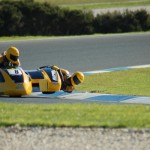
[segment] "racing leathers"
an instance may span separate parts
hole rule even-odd
[[[3,52],[1,55],[0,53],[0,68],[5,67],[9,65],[9,61],[8,60],[4,54]]]

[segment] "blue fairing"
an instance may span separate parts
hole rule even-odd
[[[44,79],[42,72],[39,70],[33,70],[31,71],[26,71],[26,73],[28,73],[31,77],[33,79]]]
[[[32,79],[44,79],[44,74],[43,76],[42,70],[46,72],[52,82],[58,82],[58,76],[55,70],[51,69],[51,67],[49,66],[44,66],[39,68],[41,69],[39,70],[26,70],[25,72],[30,75]]]
[[[24,79],[23,75],[14,75],[16,76],[10,75],[11,79],[16,83],[24,83]]]
[[[1,72],[0,73],[0,82],[5,82],[4,78]]]

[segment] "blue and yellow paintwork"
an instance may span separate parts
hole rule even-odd
[[[52,93],[58,91],[60,91],[61,87],[62,84],[61,79],[57,71],[54,70],[49,67],[45,67],[40,69],[27,71],[27,72],[30,76],[31,78],[32,86],[35,87],[39,88],[39,92],[40,91],[44,93]]]
[[[52,93],[58,91],[60,91],[61,87],[61,80],[59,75],[57,71],[54,70],[49,67],[43,68],[41,69],[24,71],[21,67],[17,67],[17,68],[4,69],[0,69],[0,95],[17,96],[30,95],[33,91],[33,87],[37,87],[39,90],[40,91],[44,93]]]
[[[32,93],[32,85],[30,77],[25,72],[22,68],[18,67],[19,68],[4,69],[0,69],[0,95],[17,96],[28,95]]]

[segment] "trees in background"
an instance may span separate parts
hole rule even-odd
[[[120,33],[125,32],[142,31],[146,31],[150,30],[150,14],[145,10],[130,11],[126,10],[124,13],[117,12],[101,14],[94,16],[92,12],[88,11],[76,10],[72,10],[61,8],[57,6],[53,6],[47,3],[40,3],[32,1],[8,1],[0,1],[0,36],[24,35],[79,35],[83,34],[104,33]]]

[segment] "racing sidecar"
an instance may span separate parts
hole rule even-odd
[[[41,92],[45,94],[53,93],[61,90],[63,78],[62,72],[60,70],[59,72],[53,69],[49,66],[44,66],[34,70],[28,70],[24,71],[21,67],[0,68],[0,95],[5,95],[19,97],[25,95],[29,95],[33,92]],[[74,79],[78,81],[76,78]]]
[[[25,71],[20,67],[14,67],[10,68],[1,68],[0,71],[0,95],[5,95],[19,97],[25,95],[30,95],[32,92],[39,91],[43,93],[53,93],[57,91],[60,91],[61,87],[61,80],[59,75],[57,71],[53,70],[49,67],[42,67],[38,69]]]
[[[10,68],[0,68],[0,95],[16,96],[18,97],[24,95],[28,95],[32,93],[32,85],[31,80],[29,75],[25,73],[25,71],[20,67],[14,67]]]

